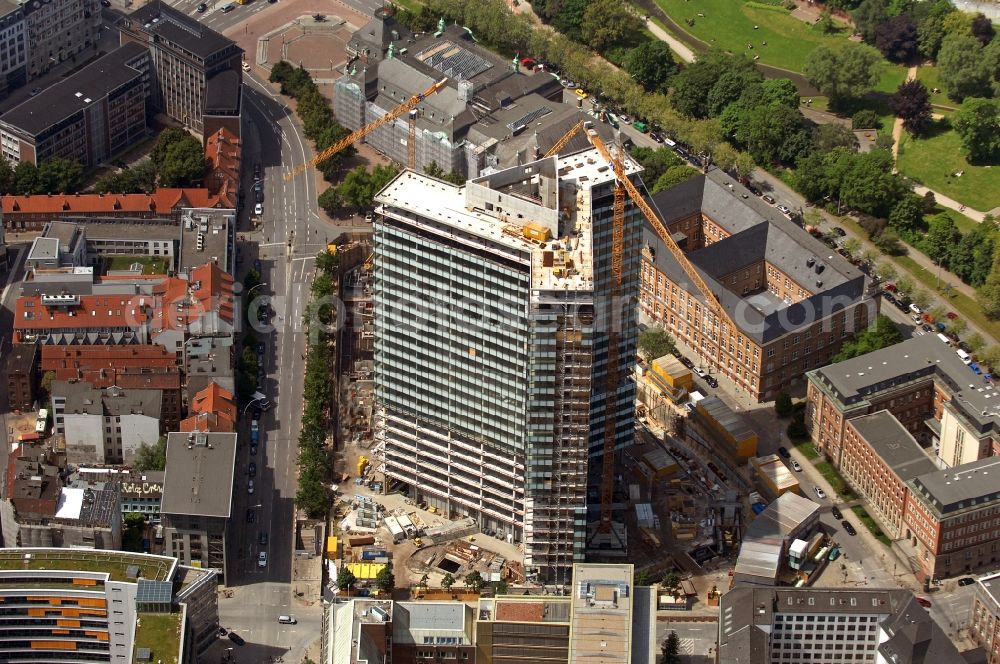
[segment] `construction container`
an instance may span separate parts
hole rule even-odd
[[[375,537],[371,535],[366,536],[357,536],[348,538],[348,543],[352,548],[359,547],[367,545],[371,545],[375,543]]]
[[[522,232],[525,238],[538,242],[547,242],[551,237],[551,232],[549,228],[541,224],[534,222],[529,222],[522,227]]]
[[[394,543],[399,543],[406,537],[405,532],[395,517],[390,516],[385,518],[384,522],[393,539]]]
[[[665,355],[652,361],[652,367],[654,374],[670,387],[676,389],[682,388],[689,391],[693,388],[693,375],[690,369],[681,363],[679,359],[672,355]]]

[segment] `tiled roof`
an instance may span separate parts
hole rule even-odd
[[[143,307],[139,306],[139,297],[92,295],[79,295],[79,305],[74,307],[47,307],[43,305],[41,295],[20,296],[16,302],[14,328],[31,330],[46,329],[84,329],[107,328],[128,328],[141,326],[148,321],[149,306]]]
[[[158,307],[152,314],[152,328],[156,331],[173,329],[199,322],[206,326],[213,324],[206,318],[213,314],[217,314],[220,320],[230,324],[234,322],[233,278],[215,263],[208,263],[191,271],[189,282],[179,278],[169,278],[157,285],[154,290],[158,298]]]
[[[43,374],[48,371],[56,371],[56,378],[61,380],[77,377],[84,377],[81,374],[105,369],[119,371],[135,368],[160,369],[177,367],[176,356],[159,345],[138,345],[120,346],[84,345],[82,346],[42,346],[41,351],[40,370]]]
[[[192,398],[190,406],[191,416],[181,422],[180,427],[182,432],[200,431],[231,432],[235,430],[235,422],[237,414],[237,408],[234,395],[213,381],[206,388],[199,392]]]
[[[211,164],[211,168],[205,182],[211,195],[216,196],[226,201],[230,207],[235,207],[239,178],[241,151],[240,140],[231,131],[221,127],[218,131],[208,136],[205,148],[206,156]]]
[[[73,194],[2,196],[3,215],[20,213],[43,214],[88,213],[142,213],[157,212],[164,215],[175,209],[183,207],[193,207],[210,208],[219,205],[218,196],[212,196],[206,188],[161,188],[150,194]]]

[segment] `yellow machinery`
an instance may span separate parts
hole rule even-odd
[[[712,327],[719,327],[717,333],[720,339],[725,333],[727,325],[730,332],[738,329],[723,308],[714,294],[674,240],[669,230],[657,216],[625,173],[624,164],[621,159],[613,157],[595,129],[585,120],[581,120],[562,136],[544,156],[549,157],[557,154],[580,130],[585,130],[588,139],[601,156],[612,168],[616,176],[613,209],[612,258],[612,302],[620,296],[624,239],[624,201],[626,193],[646,218],[683,269],[690,280],[705,298],[705,304],[715,315],[715,320],[711,321]],[[620,363],[617,332],[613,329],[608,335],[608,365],[606,385],[605,422],[605,435],[602,471],[600,531],[605,533],[611,531],[614,477],[615,419],[615,396],[619,381]]]
[[[420,102],[443,89],[448,79],[443,78],[432,85],[423,92],[413,96],[381,117],[362,127],[325,149],[303,164],[295,168],[285,175],[286,180],[292,179],[309,168],[325,160],[361,139],[376,129],[396,119],[404,113],[415,109]],[[410,138],[408,150],[408,156],[413,168],[415,159],[415,114],[410,119]]]
[[[362,455],[358,460],[357,465],[357,474],[360,478],[364,473],[369,464],[369,461],[366,456]]]

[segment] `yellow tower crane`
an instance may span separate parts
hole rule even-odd
[[[311,167],[325,160],[361,139],[376,129],[394,120],[403,114],[415,109],[420,102],[444,88],[448,78],[443,78],[432,85],[423,92],[412,97],[374,121],[361,127],[339,141],[328,147],[316,155],[311,159],[288,172],[285,176],[286,181],[292,179]],[[415,146],[408,148],[409,166],[414,168],[415,154]],[[415,116],[411,116],[410,127],[410,144],[413,144],[415,123],[414,122]]]
[[[641,212],[678,262],[687,276],[704,297],[706,306],[715,316],[712,327],[719,326],[718,334],[720,341],[727,325],[730,331],[737,330],[736,326],[717,298],[673,238],[669,230],[646,202],[643,196],[627,176],[622,159],[613,156],[589,121],[581,121],[569,129],[544,156],[549,157],[557,154],[580,130],[586,130],[587,138],[605,161],[610,164],[616,177],[613,210],[612,254],[611,259],[613,296],[619,295],[622,284],[622,266],[624,243],[624,203],[626,194]],[[613,504],[616,394],[620,377],[620,351],[615,326],[610,324],[608,338],[608,359],[605,392],[605,434],[602,470],[600,531],[606,533],[611,531]]]

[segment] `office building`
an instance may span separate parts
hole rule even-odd
[[[149,56],[145,50],[135,45],[126,45],[104,56],[11,109],[0,118],[0,153],[11,162],[28,161],[37,165],[49,159],[57,157],[79,162],[86,169],[106,162],[149,135],[147,100],[149,93],[148,83],[142,70]],[[28,2],[27,7],[80,3],[57,2]]]
[[[0,97],[6,96],[10,90],[24,85],[27,80],[27,62],[28,50],[24,3],[13,0],[3,0],[0,4]]]
[[[167,437],[167,459],[161,505],[161,519],[164,535],[164,550],[186,564],[217,571],[223,584],[229,578],[227,542],[230,517],[232,513],[237,440],[237,433],[191,433],[173,432]]]
[[[840,463],[846,421],[859,416],[887,409],[923,448],[929,448],[940,466],[954,467],[995,454],[994,450],[1000,450],[1000,400],[994,383],[981,375],[982,371],[962,359],[956,352],[933,335],[923,335],[871,353],[813,371],[808,374],[806,421],[820,450],[836,463]]]
[[[1000,600],[1000,593],[1000,574],[994,573],[977,578],[969,621],[969,636],[985,651],[987,658],[987,664],[998,664],[1000,660]]]
[[[120,25],[121,44],[136,43],[149,50],[150,60],[152,107],[199,134],[205,133],[203,114],[209,109],[218,112],[217,108],[235,108],[239,113],[242,75],[241,65],[243,52],[234,42],[163,2],[150,2],[124,17]]]
[[[636,351],[636,324],[630,307],[614,312],[611,266],[613,175],[593,148],[569,155],[546,159],[472,180],[460,187],[410,171],[401,174],[376,197],[375,242],[375,364],[376,436],[388,479],[404,483],[411,498],[427,502],[448,515],[468,516],[512,541],[524,542],[526,568],[532,576],[567,580],[573,563],[583,561],[586,545],[588,470],[602,457],[605,437],[607,350],[610,324],[616,327],[622,378],[611,397],[616,447],[623,448],[632,440],[635,386],[627,370]],[[621,304],[637,293],[640,213],[629,204],[625,206]],[[635,178],[640,167],[626,159],[625,172]]]
[[[188,664],[203,656],[216,637],[218,626],[217,583],[214,572],[180,565],[174,558],[144,554],[80,549],[10,548],[0,550],[0,600],[4,607],[4,619],[0,625],[0,660],[13,663],[46,662],[51,664],[89,662],[112,664],[126,662],[172,662]]]
[[[963,656],[908,590],[850,590],[757,588],[746,586],[733,589],[721,597],[717,661],[762,664],[808,664],[816,662],[835,664],[913,664],[933,662],[963,662]]]
[[[573,124],[567,117],[575,113],[560,104],[563,89],[557,80],[546,73],[520,74],[517,65],[478,45],[470,31],[458,26],[445,26],[443,19],[435,32],[412,34],[387,14],[381,13],[353,34],[347,46],[349,59],[344,76],[335,83],[334,112],[339,123],[352,130],[371,122],[443,78],[449,79],[444,89],[424,99],[416,108],[415,169],[421,172],[433,161],[447,173],[453,169],[471,179],[501,167],[535,161],[541,154],[523,147],[502,164],[496,152],[504,141],[518,136],[533,137],[535,125],[557,119],[565,130]],[[408,164],[409,118],[405,115],[371,132],[364,140],[398,163]]]
[[[868,279],[851,264],[755,196],[721,170],[712,169],[651,197],[661,220],[737,328],[719,319],[703,304],[705,296],[693,284],[651,225],[644,224],[640,308],[644,315],[673,335],[705,370],[731,381],[735,387],[761,401],[773,399],[810,369],[827,364],[848,338],[874,321],[878,308]]]
[[[48,2],[36,1],[24,2],[24,9],[28,47],[27,74],[29,78],[35,78],[47,72],[54,66],[67,60],[75,59],[86,60],[86,54],[97,44],[101,22],[101,9],[98,0],[52,0]]]
[[[38,347],[34,344],[13,344],[6,354],[4,365],[5,383],[7,387],[8,403],[12,410],[32,411],[38,384],[37,364],[38,360]]]
[[[20,444],[8,456],[6,472],[7,480],[6,493],[0,503],[0,510],[4,545],[8,547],[28,547],[35,546],[116,550],[121,548],[121,527],[120,494],[114,485],[85,479],[69,480],[66,455],[43,446]]]

